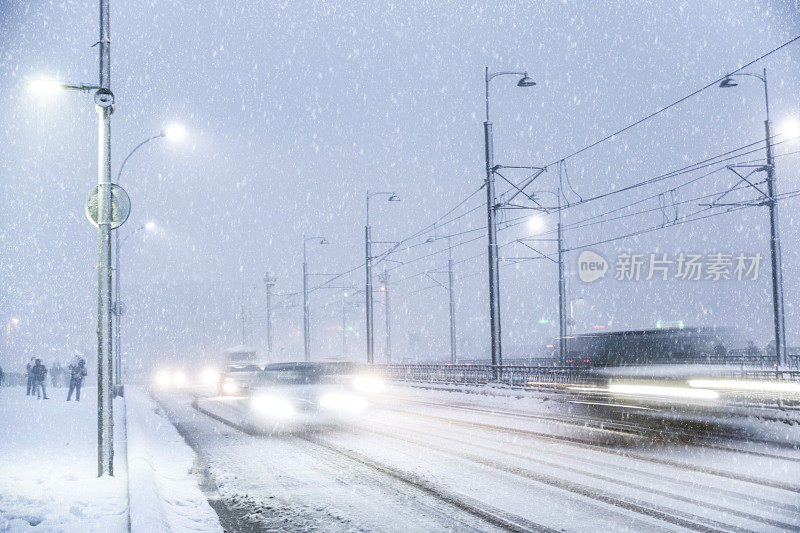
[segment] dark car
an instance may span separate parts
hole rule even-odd
[[[255,426],[264,429],[272,429],[280,427],[298,427],[337,422],[364,411],[369,407],[369,396],[383,391],[383,383],[380,378],[364,371],[357,365],[350,363],[314,363],[299,362],[272,364],[267,366],[253,378],[250,388],[247,408],[250,422]]]

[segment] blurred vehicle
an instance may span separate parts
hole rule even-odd
[[[223,372],[219,373],[218,378],[218,385],[219,393],[223,395],[236,396],[247,394],[251,386],[254,376],[262,370],[258,363],[256,349],[241,345],[227,349],[224,353],[225,359]]]
[[[301,429],[321,425],[338,423],[366,410],[369,406],[369,398],[382,392],[385,387],[381,378],[365,372],[353,363],[319,363],[298,362],[267,365],[253,380],[249,393],[247,409],[249,422],[255,427],[262,430],[288,429]]]
[[[563,364],[596,367],[610,367],[634,365],[671,364],[740,364],[744,361],[750,363],[765,357],[760,355],[746,356],[735,348],[745,347],[745,342],[734,329],[721,327],[681,327],[672,328],[660,328],[639,330],[613,331],[573,335],[566,338],[567,351]],[[558,357],[558,341],[550,345],[553,356]]]
[[[186,386],[187,380],[186,375],[182,370],[170,369],[162,369],[155,374],[155,384],[161,388],[182,388]]]
[[[224,368],[226,372],[233,371],[242,370],[252,366],[258,366],[257,355],[255,348],[241,345],[224,350],[225,364]]]
[[[800,399],[800,384],[775,381],[774,355],[763,353],[745,340],[741,332],[732,328],[716,327],[686,328],[682,327],[575,335],[567,339],[567,363],[576,362],[583,384],[568,387],[574,395],[572,404],[583,406],[596,417],[611,418],[620,413],[627,418],[648,419],[660,422],[668,418],[684,421],[701,420],[709,415],[730,414],[755,405],[796,405]]]

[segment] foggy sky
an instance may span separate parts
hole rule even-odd
[[[791,0],[704,2],[389,2],[127,1],[112,1],[113,172],[135,144],[177,121],[188,130],[185,142],[153,141],[130,158],[121,179],[135,206],[122,236],[153,219],[160,229],[129,238],[123,250],[124,350],[144,370],[161,361],[200,361],[243,341],[266,350],[264,273],[275,272],[278,293],[296,293],[301,287],[302,234],[326,236],[330,246],[308,245],[311,273],[340,273],[363,265],[365,190],[395,191],[401,203],[374,197],[371,212],[374,240],[399,241],[427,226],[481,186],[483,179],[483,70],[527,70],[538,86],[520,90],[511,76],[491,82],[496,164],[542,167],[679,98],[800,33],[799,5]],[[31,355],[65,359],[74,349],[90,355],[96,350],[97,234],[83,216],[83,201],[97,181],[96,116],[90,94],[68,92],[46,99],[26,92],[25,81],[36,76],[95,84],[97,77],[97,7],[94,1],[29,2],[2,0],[0,4],[0,260],[3,275],[2,324],[16,316],[0,365],[12,367]],[[581,284],[574,269],[578,251],[567,254],[567,292],[585,311],[573,331],[586,331],[596,323],[615,329],[654,327],[656,320],[683,320],[689,325],[736,325],[762,346],[772,338],[766,208],[755,208],[589,248],[613,261],[619,253],[760,253],[764,258],[759,281],[613,281],[613,272],[597,284]],[[757,79],[742,79],[737,89],[711,89],[632,130],[565,162],[572,186],[581,198],[603,193],[764,138],[763,92]],[[449,356],[447,293],[423,273],[446,268],[447,254],[443,253],[392,270],[392,345],[395,359],[444,360]],[[557,333],[556,264],[542,259],[501,267],[504,345],[509,355],[540,347]],[[459,351],[465,359],[488,359],[488,316],[485,231],[456,236],[452,242],[477,239],[455,249]],[[773,123],[800,116],[800,44],[796,43],[748,69],[768,69]],[[798,231],[796,198],[780,203],[789,346],[798,345]],[[312,340],[317,358],[341,355],[341,289],[323,289],[312,293]],[[481,189],[455,215],[477,208],[455,223],[419,235],[390,257],[403,263],[446,247],[444,240],[424,245],[426,237],[479,229],[485,225],[485,194]],[[274,312],[276,359],[302,358],[302,308],[297,295],[277,296]],[[664,213],[656,213],[564,233],[568,249],[658,224]],[[565,224],[669,189],[697,176],[699,172],[564,211]],[[351,297],[349,356],[364,359],[363,294]],[[797,155],[777,159],[778,190],[800,190]],[[733,185],[733,174],[721,172],[691,186],[681,200]],[[383,362],[384,322],[382,294],[376,294],[376,359]],[[558,169],[553,165],[531,189],[557,188]],[[362,267],[330,285],[364,287]],[[522,224],[500,233],[500,244],[531,234]],[[531,251],[514,244],[501,249],[504,257],[530,257]],[[800,150],[797,141],[778,146],[777,153]],[[540,243],[544,253],[554,253],[554,243]],[[380,263],[376,275],[398,263]],[[524,213],[504,211],[506,221]],[[516,182],[527,174],[508,173]]]

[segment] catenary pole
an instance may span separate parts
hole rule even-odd
[[[303,329],[304,351],[304,360],[309,363],[310,360],[310,335],[309,312],[308,280],[307,261],[307,245],[306,247],[307,240],[304,234],[303,237],[303,257],[302,272],[303,278],[302,282],[303,290]]]
[[[488,66],[485,70],[485,89],[486,119],[484,123],[485,147],[487,211],[488,261],[489,285],[490,337],[491,363],[495,368],[495,374],[497,374],[497,367],[502,365],[501,329],[500,316],[499,267],[497,240],[496,204],[495,189],[495,172],[493,158],[493,147],[492,126],[489,115],[489,77]]]
[[[772,146],[770,113],[766,69],[764,69],[762,81],[764,86],[766,119],[765,123],[766,145],[767,188],[770,223],[770,248],[772,272],[772,290],[776,353],[776,362],[778,370],[786,364],[786,340],[784,306],[782,259],[780,242],[775,165]]]
[[[509,75],[520,76],[517,87],[531,87],[537,84],[529,78],[527,72],[506,71],[489,74],[489,69],[485,66],[485,105],[486,119],[484,123],[486,174],[485,183],[487,198],[488,273],[489,279],[491,360],[494,370],[494,378],[498,379],[502,362],[502,348],[499,267],[499,259],[497,239],[497,212],[498,208],[495,190],[495,176],[497,169],[494,162],[493,137],[492,125],[489,112],[489,88],[491,80],[496,77]]]
[[[391,315],[390,304],[389,277],[388,269],[385,269],[383,276],[383,281],[385,301],[385,325],[386,343],[385,347],[386,357],[386,364],[391,364],[392,360],[391,328],[391,323],[390,319]]]
[[[454,296],[454,277],[451,238],[448,234],[448,281],[449,303],[450,325],[450,341],[451,363],[455,365],[457,356],[456,343],[455,301]]]
[[[447,237],[447,291],[450,297],[450,363],[456,364],[456,310],[455,287],[453,283],[453,247],[450,241],[450,234]]]
[[[366,201],[365,249],[365,268],[366,272],[365,291],[366,338],[367,364],[374,365],[374,348],[373,325],[373,295],[372,272],[371,232],[369,216],[369,204],[370,194],[367,190]]]

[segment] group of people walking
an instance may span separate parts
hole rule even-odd
[[[80,392],[84,378],[87,374],[85,360],[82,358],[78,358],[71,363],[66,371],[57,363],[53,368],[52,384],[55,386],[59,385],[62,374],[67,374],[69,377],[69,391],[66,399],[70,402],[74,391],[76,401],[80,401]],[[27,390],[26,394],[30,396],[36,395],[40,399],[49,399],[46,390],[46,381],[48,370],[39,358],[31,358],[30,362],[26,365],[27,385]]]

